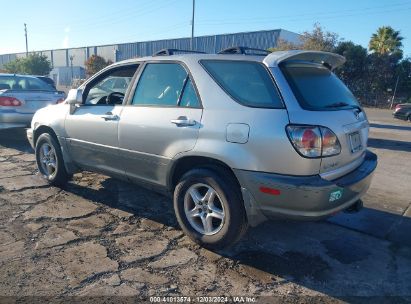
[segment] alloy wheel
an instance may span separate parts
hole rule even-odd
[[[225,218],[224,206],[218,194],[215,189],[208,185],[200,183],[191,185],[184,196],[184,209],[187,219],[192,227],[198,232],[204,235],[213,235],[219,232],[223,226]]]
[[[40,168],[41,173],[49,179],[50,179],[55,176],[55,175],[57,171],[57,162],[55,149],[48,143],[46,142],[41,145],[39,152],[40,152],[39,158],[40,162]]]

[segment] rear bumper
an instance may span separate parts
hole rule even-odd
[[[330,181],[323,179],[320,175],[310,176],[290,176],[258,172],[239,170],[234,171],[242,187],[244,201],[249,219],[250,225],[256,224],[268,218],[277,217],[283,217],[297,219],[315,220],[327,217],[349,207],[364,195],[370,186],[373,173],[377,165],[377,156],[373,153],[367,150],[363,163],[353,171],[346,175],[337,179]],[[271,193],[264,193],[260,187],[276,190]]]
[[[10,128],[21,127],[25,127],[30,126],[30,124],[34,114],[33,113],[25,114],[27,113],[9,112],[4,113],[0,112],[0,129]]]

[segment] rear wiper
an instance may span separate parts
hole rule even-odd
[[[347,106],[351,106],[347,103],[343,102],[335,102],[337,103],[333,103],[325,106],[327,108],[335,108]]]
[[[337,103],[330,104],[324,107],[329,108],[336,108],[349,106],[350,108],[354,108],[359,110],[362,111],[360,106],[356,105],[349,104],[345,102],[335,102]]]

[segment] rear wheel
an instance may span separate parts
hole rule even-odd
[[[70,176],[68,175],[64,165],[63,157],[61,151],[60,146],[57,141],[53,136],[48,133],[42,133],[39,137],[36,143],[35,150],[37,166],[42,176],[47,179],[50,184],[57,185],[63,185],[68,181]]]
[[[177,219],[182,229],[192,240],[201,245],[208,248],[219,249],[227,247],[238,241],[245,232],[247,227],[246,215],[239,187],[233,179],[230,173],[223,169],[217,168],[202,168],[191,170],[184,175],[176,187],[174,193],[174,207]]]

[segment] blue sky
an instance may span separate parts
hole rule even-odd
[[[191,35],[191,10],[192,0],[102,0],[98,1],[84,0],[73,0],[67,1],[45,0],[37,1],[21,0],[8,6],[7,11],[3,11],[0,21],[0,54],[25,51],[24,28],[23,24],[27,22],[29,37],[29,51],[35,51],[48,49],[140,41],[185,37]],[[343,1],[331,0],[296,0],[292,1],[266,0],[196,0],[195,35],[201,35],[282,28],[299,33],[312,29],[314,23],[318,22],[328,30],[338,33],[345,40],[350,40],[366,47],[371,35],[380,26],[389,25],[400,31],[404,39],[404,54],[411,57],[411,0],[347,0]]]

